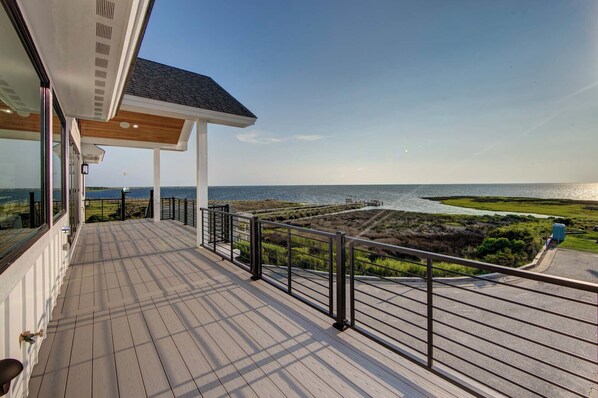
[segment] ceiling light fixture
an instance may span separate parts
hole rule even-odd
[[[14,112],[10,109],[1,109],[1,111],[8,114],[12,114]]]
[[[120,122],[120,124],[119,124],[121,128],[126,129],[130,127],[130,123],[126,122]]]
[[[139,125],[135,124],[133,124],[132,127],[135,128],[135,129],[139,127]]]

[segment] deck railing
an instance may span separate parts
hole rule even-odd
[[[596,383],[598,364],[597,322],[598,312],[598,285],[386,244],[291,225],[265,221],[220,210],[202,208],[200,217],[204,247],[250,272],[253,279],[262,279],[330,316],[338,329],[349,328],[478,395],[497,392],[512,397],[538,396],[587,396]]]
[[[101,198],[85,199],[84,203],[85,213],[85,222],[88,223],[100,222],[117,221],[132,219],[146,218],[150,216],[149,198],[138,198],[132,199],[123,197],[121,198]]]

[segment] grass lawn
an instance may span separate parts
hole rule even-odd
[[[590,232],[579,235],[567,235],[565,241],[561,243],[559,247],[575,250],[585,251],[594,253],[598,253],[598,232]]]
[[[594,221],[598,223],[598,201],[581,201],[558,199],[515,198],[508,197],[444,197],[440,198],[427,198],[435,200],[447,205],[493,211],[531,213],[540,214],[558,217],[573,218],[581,218]]]
[[[439,197],[427,199],[435,200],[447,205],[493,211],[518,212],[540,214],[564,218],[568,224],[567,231],[583,232],[579,234],[567,234],[565,241],[559,245],[563,248],[598,253],[598,232],[594,232],[593,228],[598,225],[598,201],[583,201],[559,199],[514,198],[504,197]]]

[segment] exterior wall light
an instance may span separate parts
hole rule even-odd
[[[87,163],[82,163],[81,168],[81,174],[86,175],[90,174],[89,173],[89,164]]]

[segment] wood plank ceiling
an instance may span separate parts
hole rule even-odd
[[[121,110],[117,112],[116,116],[108,122],[103,122],[87,120],[81,120],[81,137],[92,137],[108,139],[126,140],[177,145],[185,120]],[[129,128],[121,126],[121,123],[128,123]]]

